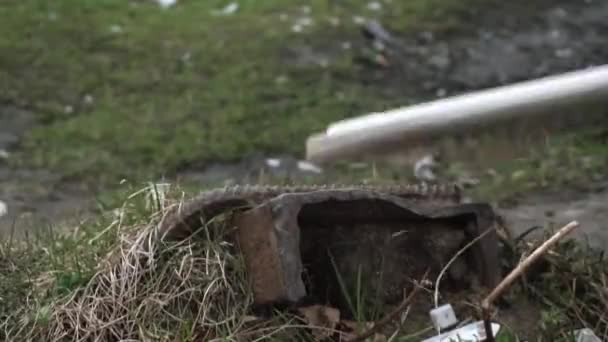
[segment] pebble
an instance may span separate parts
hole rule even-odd
[[[315,165],[309,162],[305,161],[298,161],[297,165],[299,170],[301,171],[310,172],[318,174],[320,174],[323,172],[322,169]]]
[[[2,201],[0,201],[0,217],[1,217],[5,216],[8,212],[8,208],[6,203]]]

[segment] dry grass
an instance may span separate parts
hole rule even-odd
[[[253,299],[245,278],[243,263],[227,239],[228,232],[220,220],[210,223],[185,241],[161,241],[157,236],[157,224],[168,208],[163,208],[148,218],[149,222],[140,222],[130,225],[117,224],[101,234],[117,234],[116,247],[100,261],[96,272],[87,284],[45,306],[32,304],[35,314],[18,313],[18,325],[10,327],[5,323],[5,333],[9,340],[58,341],[70,340],[85,341],[148,340],[163,341],[187,341],[201,338],[206,341],[215,339],[230,340],[233,335],[245,331],[248,319],[247,311]]]
[[[15,341],[205,341],[312,340],[311,327],[295,315],[277,312],[270,318],[253,317],[250,310],[253,299],[246,276],[244,264],[230,239],[230,229],[223,217],[217,217],[184,241],[162,241],[158,235],[158,224],[169,210],[180,202],[165,199],[183,197],[165,193],[166,188],[151,186],[130,196],[108,225],[94,229],[64,251],[76,259],[89,259],[93,262],[91,268],[80,273],[90,275],[70,286],[57,291],[64,274],[73,275],[72,266],[67,263],[43,263],[35,268],[30,261],[57,257],[57,252],[47,247],[57,242],[47,241],[42,246],[25,248],[24,254],[9,256],[11,247],[0,249],[0,280],[18,279],[3,276],[30,267],[22,282],[0,287],[4,291],[13,289],[14,303],[9,305],[1,302],[12,294],[0,291],[0,302],[7,312],[0,312],[0,340]],[[601,338],[608,339],[608,265],[600,255],[571,240],[557,245],[535,271],[530,271],[520,287],[514,286],[511,295],[528,296],[544,311],[538,334],[545,340],[562,340],[567,333],[582,327],[592,328]],[[510,268],[535,246],[527,242],[514,247]],[[25,255],[30,255],[30,259],[19,261]],[[68,240],[58,240],[65,246]]]

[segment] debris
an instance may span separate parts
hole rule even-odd
[[[84,104],[88,105],[92,105],[94,101],[93,95],[87,94],[83,97],[83,100]]]
[[[298,161],[297,166],[299,170],[305,172],[309,172],[319,174],[320,174],[324,171],[321,168],[310,162],[306,161]]]
[[[231,15],[237,12],[239,8],[239,4],[237,2],[233,2],[231,3],[230,3],[220,10],[215,10],[211,13],[214,15],[222,15],[224,16]]]
[[[176,5],[177,1],[178,0],[156,0],[156,1],[162,8],[166,9],[175,5]]]
[[[585,328],[583,329],[577,330],[573,333],[576,337],[576,342],[601,342],[600,338],[590,329],[589,328]]]
[[[0,217],[1,217],[5,216],[8,212],[8,208],[6,203],[0,200]]]
[[[340,321],[340,312],[338,309],[321,305],[311,305],[313,306],[302,307],[298,309],[298,312],[303,315],[306,322],[312,328],[314,337],[318,340],[324,340],[330,337],[335,333],[337,325]]]
[[[367,8],[370,10],[375,11],[379,11],[382,9],[382,5],[380,2],[376,1],[372,1],[367,4]]]
[[[462,341],[481,342],[486,340],[487,338],[484,328],[483,322],[479,321],[477,322],[471,323],[455,330],[436,336],[424,340],[421,342],[432,342],[455,341]],[[500,329],[500,325],[496,323],[492,323],[492,333],[494,338],[497,335]]]
[[[280,167],[282,162],[281,161],[280,159],[272,158],[268,158],[270,159],[266,159],[266,164],[268,167],[275,168]]]
[[[308,294],[302,276],[304,263],[312,279],[325,279],[329,258],[346,278],[358,272],[371,273],[380,271],[371,263],[365,262],[358,269],[357,260],[373,260],[383,258],[383,272],[391,275],[383,278],[383,284],[370,284],[392,290],[383,291],[382,300],[391,303],[401,300],[403,288],[414,278],[420,278],[430,266],[433,277],[437,275],[449,257],[453,255],[466,240],[485,235],[466,252],[472,264],[465,264],[466,278],[475,278],[485,286],[493,287],[498,281],[500,269],[498,263],[496,235],[492,229],[492,211],[490,206],[472,204],[463,206],[441,200],[425,198],[404,202],[398,197],[377,191],[368,191],[345,188],[281,194],[268,199],[252,209],[236,214],[234,223],[237,228],[238,244],[244,257],[247,270],[252,282],[256,304],[262,305],[280,302],[297,302]],[[341,249],[332,257],[327,256],[328,250],[336,250],[335,244],[346,240],[353,245],[368,243],[360,248]],[[379,241],[391,241],[389,245],[369,245],[370,233]],[[392,239],[393,233],[403,230],[404,224],[408,227],[409,232]],[[420,263],[404,261],[416,260],[418,253],[428,256]],[[469,218],[468,222],[461,221],[463,217]]]
[[[109,29],[111,33],[115,34],[119,34],[123,32],[123,28],[119,25],[111,25]]]
[[[4,149],[0,149],[0,160],[6,160],[10,157],[10,153]]]
[[[360,16],[354,16],[352,17],[353,23],[354,23],[358,25],[363,25],[366,21],[366,19],[364,17]]]
[[[428,154],[423,157],[416,162],[414,166],[414,174],[417,179],[421,181],[434,181],[438,178],[435,174],[435,170],[438,165],[436,158],[433,154]]]
[[[296,19],[296,20],[292,27],[292,31],[296,33],[301,33],[304,29],[313,25],[313,21],[312,18],[308,17],[303,17]]]
[[[437,331],[440,331],[448,329],[454,326],[458,323],[454,310],[450,304],[445,304],[430,311],[430,316],[434,326]]]

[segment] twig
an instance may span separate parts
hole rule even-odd
[[[392,321],[401,314],[401,312],[407,308],[418,291],[421,287],[415,285],[412,291],[394,310],[378,321],[372,327],[360,334],[359,334],[348,342],[361,342],[368,338],[372,336],[377,332],[384,326]],[[421,279],[426,279],[428,274],[430,270],[427,270]]]
[[[488,342],[495,342],[491,328],[490,319],[490,305],[507,290],[509,286],[531,266],[538,258],[544,254],[557,242],[568,234],[574,229],[579,227],[579,223],[577,221],[573,221],[562,228],[535,250],[511,271],[492,291],[482,302],[482,308],[484,319],[484,325]]]
[[[439,285],[441,280],[445,273],[454,262],[467,250],[474,244],[480,240],[495,228],[491,228],[493,229],[488,229],[476,237],[468,243],[455,254],[449,261],[446,265],[440,272],[435,282],[434,299],[434,304],[436,308],[439,306]]]

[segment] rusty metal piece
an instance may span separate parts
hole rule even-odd
[[[321,190],[304,193],[285,193],[269,199],[252,209],[236,215],[235,223],[238,228],[238,239],[254,289],[256,303],[297,302],[308,294],[303,277],[306,270],[318,282],[330,282],[335,280],[335,270],[331,268],[329,259],[335,258],[324,250],[334,250],[337,265],[346,269],[346,274],[356,270],[352,262],[361,261],[371,278],[377,278],[372,273],[380,270],[387,273],[387,298],[399,296],[407,281],[420,275],[429,267],[437,274],[455,252],[465,244],[487,230],[492,229],[495,222],[491,206],[484,204],[459,204],[409,199],[375,191],[343,189],[339,190]],[[460,266],[469,268],[483,286],[494,287],[500,279],[497,236],[491,231],[470,249],[466,259],[471,261]],[[379,264],[380,258],[389,265]],[[340,247],[352,242],[354,246]],[[454,277],[458,278],[458,272],[454,272]]]

